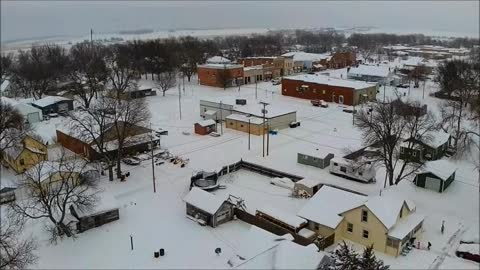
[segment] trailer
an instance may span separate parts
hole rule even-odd
[[[370,161],[366,160],[351,160],[343,158],[333,158],[330,163],[329,172],[332,174],[340,176],[352,180],[367,183],[376,182],[375,175],[376,177],[376,169]]]

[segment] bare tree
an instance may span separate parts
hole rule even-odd
[[[168,71],[160,74],[159,74],[157,82],[156,80],[156,84],[162,91],[164,97],[166,92],[167,91],[176,85],[176,73],[173,71]]]
[[[24,125],[24,119],[22,115],[13,107],[2,100],[0,100],[0,155],[8,148],[16,144],[23,136],[29,129]]]
[[[34,253],[37,248],[36,240],[32,237],[22,239],[21,234],[23,229],[24,221],[12,218],[3,217],[0,229],[0,269],[24,269],[36,262],[38,258]]]
[[[0,60],[0,86],[6,80],[8,75],[10,74],[13,61],[13,54],[9,53],[11,54],[2,54]]]
[[[25,173],[19,183],[18,187],[23,190],[25,196],[23,196],[10,205],[13,212],[16,216],[28,219],[47,219],[52,223],[48,228],[50,235],[50,241],[55,244],[58,238],[64,235],[69,237],[74,236],[74,232],[66,223],[65,217],[71,204],[80,209],[90,209],[95,206],[97,199],[97,191],[96,186],[97,180],[94,175],[90,173],[91,168],[84,160],[67,160],[63,154],[57,162],[43,161],[33,167]]]
[[[107,148],[110,138],[106,135],[113,126],[114,120],[116,115],[115,110],[117,101],[105,96],[102,96],[93,102],[89,108],[84,108],[70,114],[71,120],[70,125],[71,135],[84,141],[91,142],[91,146],[93,146],[101,157],[100,159],[106,163],[109,171],[109,180],[113,182],[113,167],[115,162],[115,158],[110,150]]]
[[[428,133],[433,130],[435,126],[435,122],[432,114],[430,113],[423,115],[416,113],[420,110],[420,104],[414,103],[410,103],[412,110],[412,114],[404,113],[401,115],[396,112],[395,105],[388,103],[380,103],[374,104],[371,111],[367,108],[359,111],[355,118],[355,125],[362,131],[364,144],[366,145],[379,144],[380,150],[374,156],[372,161],[383,165],[386,169],[387,176],[390,185],[398,184],[402,180],[409,177],[423,165],[421,161],[419,162],[410,159],[400,160],[400,144],[406,139],[414,138],[417,140],[409,140],[405,141],[408,148],[414,148],[419,140],[428,140]]]
[[[448,132],[452,132],[457,155],[468,152],[472,143],[476,143],[475,138],[480,138],[480,133],[478,130],[478,118],[475,119],[478,104],[476,102],[480,93],[480,81],[479,77],[480,71],[479,64],[475,62],[469,62],[458,60],[454,60],[440,65],[436,79],[439,83],[441,90],[446,93],[449,98],[440,105],[442,120],[440,123],[441,128]]]
[[[65,50],[57,45],[44,45],[42,46],[34,47],[29,51],[19,51],[18,60],[13,63],[11,70],[11,81],[17,88],[23,92],[24,96],[28,97],[32,96],[36,99],[40,99],[49,90],[55,89],[57,80],[63,77],[67,61]]]
[[[117,153],[116,157],[117,163],[117,177],[120,178],[122,174],[121,171],[121,160],[123,156],[124,148],[129,146],[127,142],[128,137],[132,136],[137,134],[139,128],[146,125],[146,124],[150,118],[150,113],[148,107],[143,99],[126,99],[117,101],[115,110],[116,114],[114,119],[113,126],[115,133],[115,137],[117,141]]]
[[[126,45],[117,45],[110,49],[107,59],[107,65],[112,72],[109,72],[108,81],[111,83],[112,87],[116,94],[116,98],[120,99],[122,94],[128,89],[136,86],[138,78],[134,61],[129,56],[129,47]]]
[[[68,73],[68,78],[72,80],[75,94],[83,104],[85,108],[89,108],[92,99],[96,96],[98,92],[102,92],[105,88],[108,79],[109,71],[105,62],[106,50],[101,44],[93,44],[89,42],[83,42],[75,45],[70,49]]]

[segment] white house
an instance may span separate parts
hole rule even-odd
[[[347,74],[347,78],[357,80],[371,82],[376,82],[382,85],[386,84],[389,85],[392,80],[392,73],[389,67],[385,66],[369,65],[358,65],[360,66],[350,68]]]
[[[24,118],[27,123],[32,124],[40,121],[43,119],[42,112],[41,110],[32,106],[28,104],[22,103],[10,98],[5,97],[1,97],[3,103],[4,101],[5,103],[10,105],[20,113]]]

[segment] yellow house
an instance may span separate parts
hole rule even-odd
[[[54,187],[68,181],[68,184],[75,186],[81,184],[82,176],[96,171],[95,169],[87,165],[84,160],[70,160],[61,162],[53,161],[42,161],[28,170],[24,175],[27,185],[31,188],[37,188],[40,186],[46,189]]]
[[[26,135],[19,143],[13,146],[6,149],[2,154],[2,161],[6,164],[11,168],[17,173],[22,173],[29,169],[40,162],[48,159],[48,153],[47,146],[41,142],[28,135]]]
[[[298,215],[309,221],[309,228],[322,237],[327,237],[334,234],[335,242],[345,239],[367,246],[372,245],[375,250],[394,256],[398,256],[406,244],[417,235],[423,224],[424,216],[417,213],[415,206],[412,202],[397,195],[394,189],[386,191],[382,196],[368,197],[327,186],[323,186],[300,211]]]

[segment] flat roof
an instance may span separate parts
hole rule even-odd
[[[353,74],[369,76],[382,77],[388,77],[390,73],[389,67],[385,66],[367,65],[360,65],[357,67],[352,67],[348,72],[348,74]]]
[[[247,123],[248,123],[250,119],[250,124],[254,124],[258,125],[263,123],[263,119],[256,117],[249,117],[245,115],[241,114],[230,114],[224,119],[227,119],[239,121]]]
[[[219,69],[230,69],[239,68],[243,68],[243,65],[239,64],[232,64],[228,63],[222,64],[206,63],[208,64],[197,65],[197,67],[202,68]]]
[[[282,78],[285,80],[293,80],[324,85],[335,86],[340,87],[351,88],[357,90],[369,88],[377,85],[375,84],[367,83],[362,81],[350,80],[335,78],[323,75],[317,74],[311,75],[313,74],[302,74],[300,75],[290,76]]]

